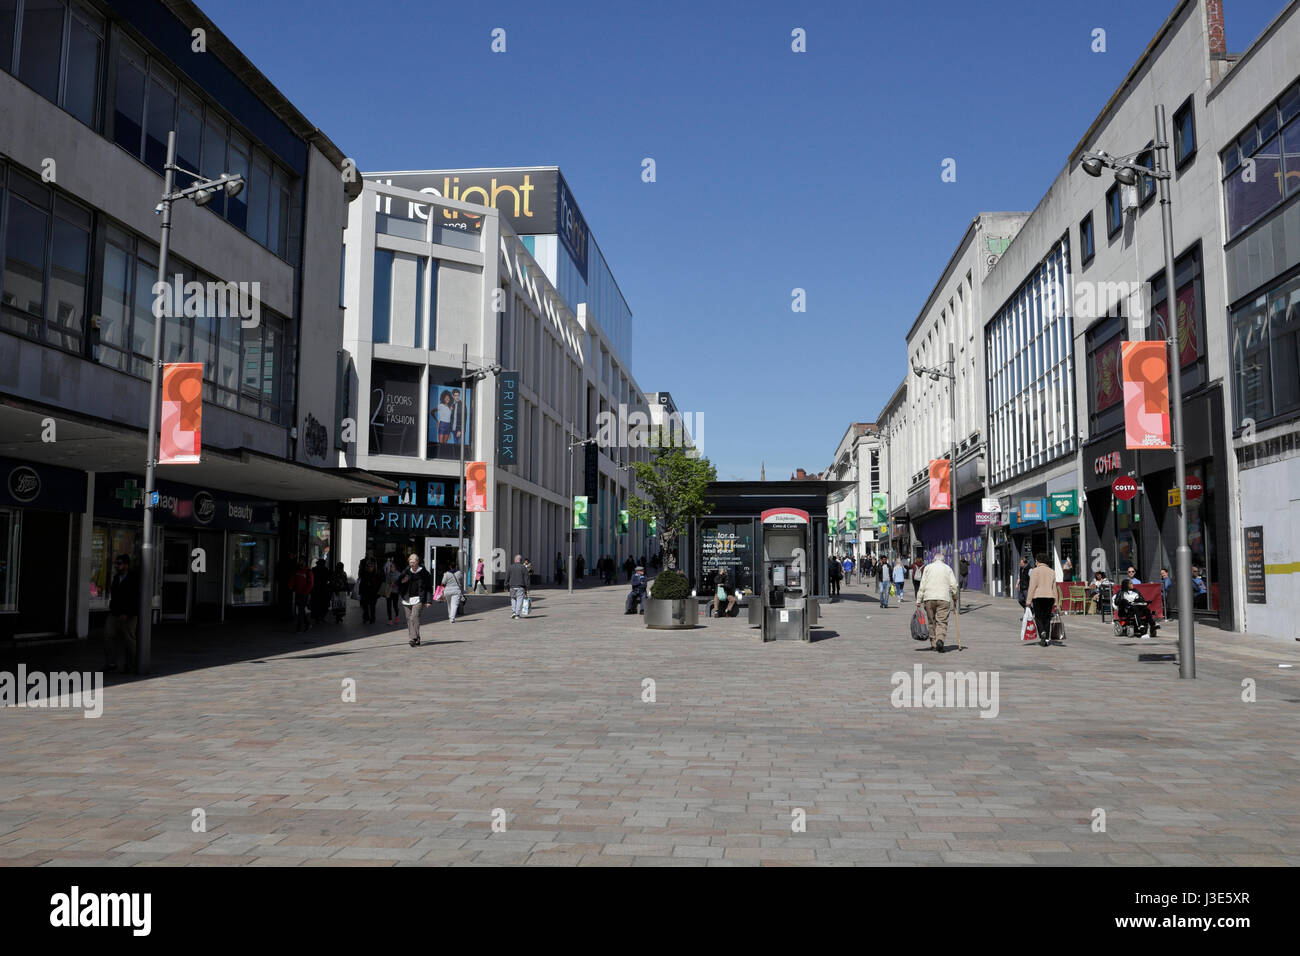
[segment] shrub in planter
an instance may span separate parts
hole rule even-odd
[[[689,582],[685,575],[680,572],[671,570],[665,570],[655,577],[651,587],[650,594],[651,598],[658,600],[683,600],[690,597],[690,587]]]

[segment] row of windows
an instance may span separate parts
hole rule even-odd
[[[1300,83],[1292,86],[1222,152],[1224,193],[1227,212],[1228,239],[1232,239],[1291,196],[1300,191]]]
[[[155,322],[153,288],[157,279],[157,246],[14,168],[0,163],[0,328],[77,354],[140,378],[149,378]],[[258,324],[246,329],[240,315],[202,297],[190,296],[190,315],[166,319],[164,330],[164,361],[205,363],[204,399],[279,424],[291,421],[293,353],[289,326],[283,318],[260,306]],[[208,286],[216,280],[173,258],[167,272]]]
[[[211,179],[227,172],[245,177],[245,189],[233,199],[218,192],[207,207],[283,259],[296,261],[298,207],[301,198],[300,181],[224,120],[216,109],[179,81],[175,75],[115,27],[110,34],[105,19],[90,7],[70,0],[0,0],[0,67],[90,127],[103,133],[161,175],[164,171],[168,132],[176,131],[177,165]],[[178,186],[187,186],[191,180],[183,175],[177,177]]]
[[[437,348],[437,296],[438,260],[376,248],[375,255],[371,342],[400,345],[431,350]]]
[[[1072,321],[1068,303],[1069,245],[1065,237],[991,321],[986,330],[986,366],[989,374],[988,399],[989,417],[990,481],[995,485],[1073,450],[1076,439],[1074,424]]]
[[[1240,426],[1247,418],[1261,422],[1277,416],[1300,411],[1300,304],[1300,276],[1296,276],[1273,287],[1233,312],[1230,317],[1233,357],[1234,397]]]

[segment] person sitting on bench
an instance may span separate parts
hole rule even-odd
[[[635,566],[633,575],[630,581],[631,588],[625,604],[625,614],[644,613],[644,603],[647,584],[643,566]]]

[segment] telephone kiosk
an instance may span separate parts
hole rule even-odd
[[[817,601],[812,595],[812,580],[809,568],[810,524],[808,512],[792,508],[778,508],[762,511],[762,554],[764,581],[762,604],[761,637],[764,642],[778,640],[810,640],[810,627],[817,617]]]

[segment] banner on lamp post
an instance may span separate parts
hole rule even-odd
[[[657,518],[652,516],[649,520],[649,534],[652,536],[657,536]]]
[[[873,523],[878,526],[886,524],[888,507],[887,497],[883,494],[877,493],[872,494]]]
[[[164,365],[161,399],[161,410],[158,464],[194,464],[200,462],[201,441],[202,392],[203,363],[170,363]]]
[[[1167,348],[1165,343],[1160,341],[1123,342],[1122,353],[1123,387],[1126,442],[1126,449],[1170,449],[1170,409]]]
[[[946,510],[951,508],[950,462],[944,459],[930,461],[929,468],[929,486],[930,508],[934,510]]]
[[[486,462],[480,461],[466,462],[465,485],[465,512],[487,512],[487,491]]]
[[[854,533],[858,530],[857,517],[857,512],[853,510],[846,511],[846,530],[850,533]]]
[[[626,510],[619,510],[617,518],[617,534],[627,534],[629,522],[629,512]]]
[[[588,500],[587,496],[575,496],[573,500],[573,510],[574,520],[573,527],[575,530],[588,528]]]

